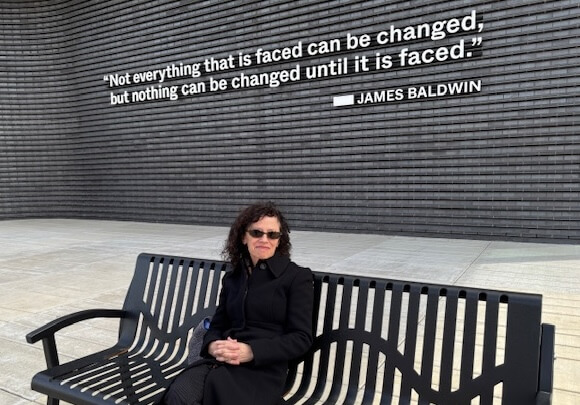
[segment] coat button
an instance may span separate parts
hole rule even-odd
[[[267,265],[265,263],[261,263],[260,265],[260,269],[265,270],[267,269]]]

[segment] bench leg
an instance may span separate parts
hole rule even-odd
[[[59,399],[55,398],[49,397],[47,399],[47,405],[59,405]]]

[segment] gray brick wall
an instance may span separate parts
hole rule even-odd
[[[580,10],[575,1],[420,1],[410,2],[386,1],[228,1],[224,2],[140,1],[13,1],[0,2],[0,105],[0,218],[51,217],[92,218],[228,225],[240,206],[261,198],[275,199],[286,211],[294,228],[434,236],[580,241],[580,193],[579,68]],[[161,85],[180,86],[197,81],[219,80],[301,66],[301,80],[273,88],[262,86],[204,93],[178,99],[111,105],[111,95],[144,90],[157,82],[109,88],[104,76],[150,71],[174,64],[224,58],[242,52],[253,56],[252,66],[207,73],[198,79],[179,77]],[[440,40],[419,39],[347,50],[346,36],[369,34],[373,39],[379,31],[466,16],[475,9],[483,32],[458,32]],[[335,107],[332,97],[463,81],[481,81],[482,90],[471,94]],[[463,38],[473,57],[451,61],[396,67],[366,72],[354,72],[356,56],[396,55],[403,49],[422,50],[455,45]],[[309,44],[340,38],[341,51],[257,66],[254,51]],[[347,57],[349,73],[306,81],[306,69]],[[481,46],[470,47],[472,37],[482,37]]]

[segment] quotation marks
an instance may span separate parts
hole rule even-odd
[[[473,37],[471,41],[471,47],[474,48],[481,47],[483,42],[483,38],[481,37]],[[472,57],[473,55],[474,54],[470,51],[469,50],[466,54],[466,57]]]

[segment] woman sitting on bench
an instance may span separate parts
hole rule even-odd
[[[313,280],[310,269],[301,267],[290,260],[289,225],[279,209],[271,202],[259,202],[242,210],[230,229],[223,254],[232,264],[234,270],[224,275],[219,303],[203,342],[201,353],[203,359],[181,373],[171,385],[164,399],[166,404],[243,405],[275,405],[281,402],[288,368],[288,362],[306,353],[312,343]]]

